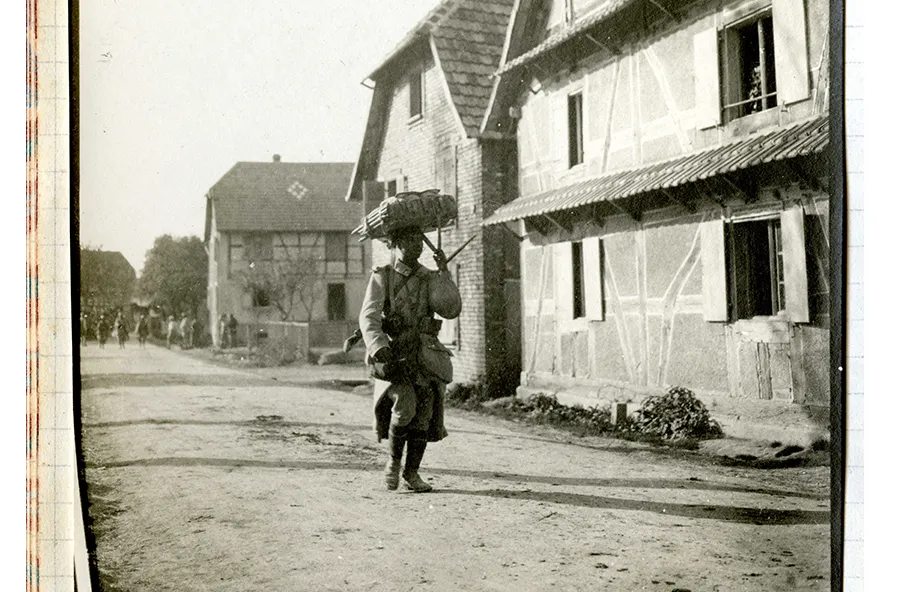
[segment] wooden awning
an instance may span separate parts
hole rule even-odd
[[[521,197],[503,206],[484,221],[482,225],[490,225],[570,210],[581,206],[617,200],[651,192],[663,190],[764,164],[824,152],[829,144],[829,119],[827,114],[819,117],[738,138],[724,144],[660,162],[599,176],[525,197]]]

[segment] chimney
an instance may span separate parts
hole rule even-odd
[[[278,163],[281,162],[281,156],[278,154],[274,154],[273,157],[273,161],[274,163]]]

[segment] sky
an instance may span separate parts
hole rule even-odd
[[[269,161],[278,153],[284,162],[355,162],[359,151],[372,92],[360,84],[404,36],[439,0],[99,0],[80,4],[80,244],[122,252],[139,273],[156,236],[164,234],[203,236],[206,192],[237,161]]]

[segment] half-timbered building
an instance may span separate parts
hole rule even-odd
[[[523,362],[522,389],[553,392],[571,402],[632,404],[671,385],[687,386],[708,403],[730,433],[815,438],[825,432],[829,391],[829,232],[828,3],[823,0],[517,0],[482,132],[515,133],[518,146],[519,197],[486,219],[485,225],[506,225],[522,236]]]

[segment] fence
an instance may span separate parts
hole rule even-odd
[[[342,343],[358,326],[357,321],[349,320],[342,321],[313,321],[309,322],[265,321],[247,324],[243,323],[238,325],[238,346],[254,347],[267,340],[284,339],[292,341],[300,352],[306,355],[313,349],[341,349]]]

